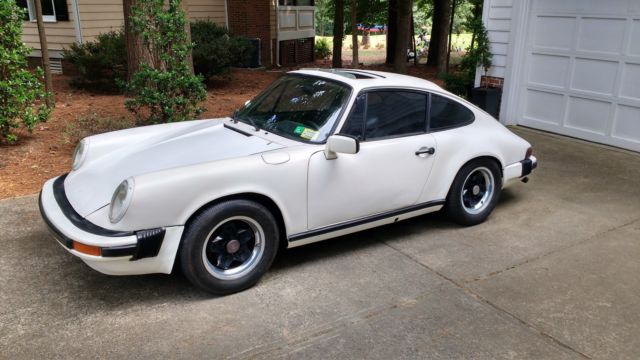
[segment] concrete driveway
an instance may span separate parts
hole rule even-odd
[[[636,359],[640,357],[640,155],[522,129],[514,130],[532,142],[541,163],[531,181],[504,191],[497,209],[485,224],[463,229],[434,214],[354,235],[284,252],[268,275],[253,289],[226,297],[212,297],[195,289],[180,275],[109,277],[95,272],[60,248],[47,232],[39,216],[35,196],[0,201],[0,358],[71,358],[122,357],[143,358],[377,358],[471,358],[476,359],[567,358]]]

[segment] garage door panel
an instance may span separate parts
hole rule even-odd
[[[586,91],[606,95],[613,95],[616,76],[618,66],[618,62],[593,59],[576,58],[573,70],[571,88],[574,90]]]
[[[532,54],[531,59],[531,65],[529,71],[529,82],[538,85],[562,88],[565,86],[567,77],[570,69],[570,58],[567,56],[562,56],[542,54]]]
[[[633,100],[640,100],[640,64],[636,64],[626,63],[624,66],[621,88],[620,95],[623,97]]]
[[[619,105],[611,136],[621,139],[634,142],[640,144],[640,107],[634,107],[622,105]]]
[[[565,126],[601,135],[605,135],[608,121],[611,115],[611,103],[603,101],[577,97],[570,97],[569,102],[569,108]]]
[[[577,50],[611,54],[619,54],[622,52],[626,21],[625,19],[597,18],[582,18],[578,41]]]
[[[631,26],[629,46],[629,55],[636,56],[640,56],[640,20],[633,20]]]
[[[519,78],[518,121],[523,125],[629,149],[640,152],[640,0],[531,0],[531,7],[526,34],[524,70]]]
[[[563,95],[554,93],[529,89],[527,92],[525,109],[525,113],[524,115],[527,119],[555,125],[562,125],[565,105],[565,99]]]
[[[555,49],[570,50],[573,42],[576,18],[572,17],[540,16],[536,16],[534,21],[536,22],[533,34],[533,46],[540,48],[548,48]]]

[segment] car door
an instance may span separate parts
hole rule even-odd
[[[389,89],[370,91],[360,94],[353,105],[351,112],[340,133],[360,138],[360,151],[355,154],[339,154],[337,159],[327,160],[323,152],[314,153],[310,158],[308,181],[308,229],[314,229],[389,211],[401,209],[415,204],[421,193],[431,171],[436,144],[432,135],[426,133],[427,94],[421,92]]]

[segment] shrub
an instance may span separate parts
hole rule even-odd
[[[475,80],[476,69],[481,66],[486,73],[491,66],[492,56],[490,51],[488,35],[481,18],[477,17],[470,20],[468,26],[472,31],[472,41],[468,48],[466,53],[462,58],[457,72],[450,74],[442,74],[441,77],[445,82],[445,87],[450,91],[460,96],[465,97],[470,96],[469,92],[473,87]]]
[[[65,126],[63,133],[63,138],[64,142],[74,144],[86,137],[98,134],[129,128],[135,125],[133,121],[124,117],[101,117],[94,113],[93,113],[89,116],[78,117],[75,122],[68,122]]]
[[[76,68],[78,72],[77,76],[72,80],[72,85],[83,88],[98,89],[113,91],[118,89],[118,83],[124,81],[127,76],[127,58],[124,32],[121,30],[101,34],[97,36],[96,40],[92,42],[86,42],[82,44],[74,43],[69,49],[64,52],[65,59],[69,60]]]
[[[235,36],[231,36],[226,28],[211,22],[199,20],[191,24],[191,38],[194,45],[193,52],[193,64],[195,73],[201,75],[206,79],[212,76],[222,75],[226,75],[230,73],[231,66],[244,64],[248,61],[253,50],[253,46],[247,39]]]
[[[44,73],[39,68],[33,73],[27,70],[27,58],[31,51],[22,42],[22,23],[24,16],[24,11],[17,7],[15,1],[0,1],[0,138],[4,138],[10,143],[17,141],[17,136],[13,133],[13,129],[19,128],[21,123],[30,133],[38,122],[45,122],[50,115],[51,109],[43,102],[48,95],[44,90],[41,80]]]
[[[133,75],[131,80],[127,86],[127,93],[136,96],[125,101],[125,105],[129,111],[135,114],[137,123],[142,124],[181,121],[192,119],[201,114],[204,110],[199,104],[206,99],[206,92],[202,83],[202,77],[193,75],[188,59],[192,44],[188,43],[186,33],[184,28],[187,20],[180,0],[146,0],[138,2],[137,6],[133,9],[131,18],[134,29],[142,35],[144,46],[157,57],[155,64],[141,64],[141,69]]]
[[[383,49],[385,48],[385,44],[382,42],[378,42],[377,44],[376,42],[375,48],[379,50]]]
[[[317,59],[328,59],[332,54],[332,53],[328,40],[325,38],[318,38],[315,42],[315,47],[314,52],[316,60]]]

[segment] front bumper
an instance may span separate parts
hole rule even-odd
[[[113,275],[127,275],[171,272],[184,227],[180,226],[134,231],[121,231],[106,229],[98,226],[81,217],[68,202],[64,189],[64,176],[46,181],[40,194],[39,204],[42,217],[56,239],[66,250],[83,260],[89,266],[102,273]],[[91,254],[87,253],[86,248],[91,248]]]
[[[506,187],[526,177],[531,174],[533,170],[537,168],[537,158],[534,156],[530,156],[529,158],[522,160],[518,162],[505,167],[503,171],[503,187]]]

